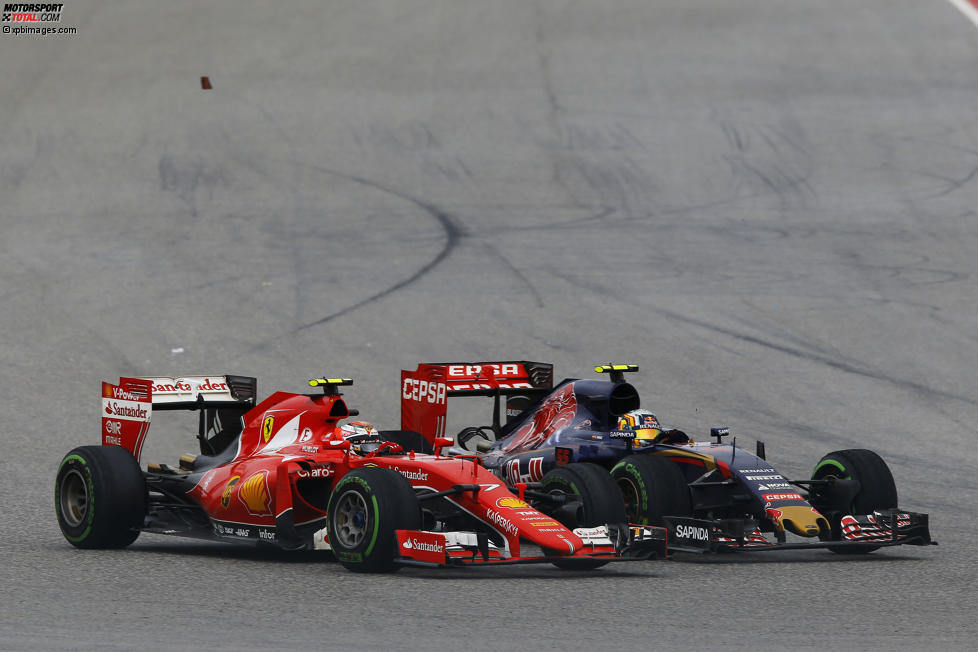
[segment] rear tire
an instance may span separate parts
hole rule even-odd
[[[612,468],[611,476],[622,493],[629,522],[645,525],[664,526],[663,516],[692,516],[692,509],[689,487],[684,475],[675,463],[665,458],[647,454],[634,454],[624,459]]]
[[[412,486],[402,475],[389,469],[377,468],[361,468],[349,472],[338,481],[331,494],[328,509],[328,529],[331,547],[336,558],[345,568],[355,572],[375,573],[392,572],[399,568],[394,559],[398,554],[396,530],[418,530],[421,526],[421,510]]]
[[[115,446],[83,446],[73,450],[62,460],[57,473],[55,487],[55,507],[60,528],[67,541],[77,547],[87,549],[109,549],[126,547],[138,537],[147,509],[147,494],[144,476],[137,461],[128,450]]]
[[[557,509],[553,514],[556,519],[570,529],[621,523],[625,522],[625,510],[620,491],[605,469],[594,464],[586,463],[575,463],[558,466],[544,475],[541,482],[543,492],[555,495],[575,496],[580,505],[574,511]],[[557,568],[582,570],[598,568],[608,562],[583,558],[552,561]]]
[[[861,487],[849,504],[817,504],[813,505],[828,518],[832,527],[832,540],[842,540],[840,521],[842,516],[857,514],[871,514],[876,510],[895,508],[898,504],[898,495],[892,475],[885,461],[873,451],[864,449],[848,449],[829,453],[822,458],[813,470],[812,479],[820,480],[833,477],[857,481]],[[830,547],[829,550],[841,554],[864,554],[877,550],[880,546],[866,545],[861,546]]]

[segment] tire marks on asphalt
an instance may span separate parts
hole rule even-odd
[[[923,384],[908,380],[892,377],[866,367],[827,356],[816,351],[807,351],[794,347],[781,344],[727,328],[685,316],[675,312],[659,308],[654,310],[671,319],[694,326],[744,342],[825,366],[850,374],[888,383],[902,389],[924,396],[960,402],[973,406],[978,405],[978,400],[964,396],[938,390]]]
[[[316,326],[324,324],[380,300],[389,295],[413,284],[428,274],[442,263],[454,250],[464,234],[464,230],[449,213],[432,204],[369,179],[316,166],[310,166],[312,169],[383,192],[413,204],[434,218],[445,233],[445,243],[439,252],[428,262],[413,274],[390,286],[358,302],[325,316],[292,329],[291,334],[295,334]]]

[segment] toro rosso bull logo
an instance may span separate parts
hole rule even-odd
[[[557,430],[570,425],[576,413],[577,405],[572,383],[568,383],[563,389],[551,395],[538,409],[531,420],[520,428],[506,445],[504,450],[509,451],[521,448],[532,448],[539,445],[550,435]]]

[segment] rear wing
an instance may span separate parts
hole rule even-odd
[[[494,427],[498,429],[500,396],[507,396],[507,413],[519,412],[537,397],[553,389],[553,364],[525,361],[506,361],[501,362],[422,363],[414,370],[401,370],[401,429],[420,432],[428,442],[445,435],[447,408],[447,398],[451,396],[494,396]]]
[[[230,375],[208,376],[161,377],[142,377],[138,379],[152,382],[152,403],[155,408],[161,410],[198,409],[209,406],[234,406],[247,403],[254,405],[257,392],[257,380],[253,377]]]
[[[102,444],[126,447],[139,461],[153,410],[200,410],[199,437],[203,453],[214,449],[214,437],[228,438],[240,431],[240,424],[222,424],[221,413],[225,414],[224,421],[228,421],[228,415],[242,414],[255,405],[257,382],[253,377],[230,375],[206,375],[202,376],[167,377],[121,377],[117,385],[102,381]]]

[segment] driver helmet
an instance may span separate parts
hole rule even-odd
[[[644,409],[638,409],[626,413],[619,418],[618,427],[621,430],[634,431],[636,436],[636,440],[650,443],[658,438],[661,432],[661,427],[656,417],[651,411]]]
[[[340,429],[340,433],[343,438],[351,443],[351,448],[354,452],[362,454],[374,450],[380,446],[382,439],[377,429],[371,423],[359,421],[354,421],[342,425]]]

